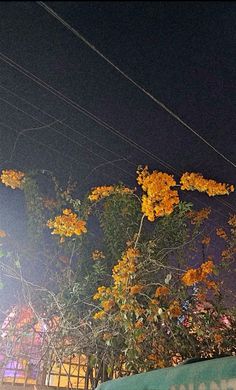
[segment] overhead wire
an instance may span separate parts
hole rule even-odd
[[[133,177],[129,172],[120,167],[118,167],[112,162],[108,160],[102,156],[94,152],[78,142],[69,136],[60,131],[54,127],[51,127],[51,129],[59,134],[63,137],[69,140],[73,143],[74,143],[80,147],[87,150],[90,153],[101,159],[106,162],[108,162],[116,168],[122,171],[129,176]],[[36,120],[39,124],[43,126],[47,124],[43,122],[34,116],[21,109],[15,105],[6,100],[7,99],[0,98],[0,101],[2,101],[14,108],[23,113],[34,120]]]
[[[66,160],[70,160],[75,164],[81,167],[81,166],[85,166],[90,167],[90,164],[89,164],[85,162],[77,161],[79,160],[72,157],[71,156],[71,155],[65,153],[43,142],[36,139],[28,134],[22,133],[21,135],[30,139],[31,141],[32,142],[44,147],[45,148],[51,151],[60,155],[60,157],[64,157]],[[18,131],[5,123],[1,121],[0,126],[2,126],[18,134],[18,133],[22,131]],[[4,161],[0,161],[1,166],[2,165],[12,161],[9,159]],[[110,180],[110,175],[106,174],[105,172],[101,172],[101,174],[109,178]],[[112,163],[111,162],[115,163],[116,161],[117,160],[111,161],[108,160],[107,163],[108,164]],[[100,167],[100,163],[97,167]],[[102,163],[105,165],[106,163]],[[95,168],[92,169],[95,170],[96,166]]]
[[[69,98],[68,98],[63,94],[43,81],[21,66],[11,59],[0,52],[0,60],[1,60],[7,63],[12,67],[18,71],[22,73],[36,83],[40,85],[44,88],[48,90],[59,98],[65,101],[74,108],[86,115],[105,128],[114,129],[114,131],[119,133],[120,132],[105,122],[101,120],[93,114],[88,111]],[[157,161],[163,166],[168,169],[180,175],[180,172],[173,167],[168,163],[160,159],[152,153],[138,145],[133,141],[128,138],[129,137],[124,136],[120,133],[122,138],[130,140],[126,142],[133,144],[132,143],[134,142],[133,146],[137,145],[136,148],[141,150],[141,151],[145,150],[144,154],[148,155]],[[118,160],[114,160],[113,163],[110,161],[105,159],[100,156],[100,158],[104,159],[107,164],[112,164]],[[218,199],[215,200],[221,203],[223,202]],[[125,173],[129,174],[129,176],[133,176],[126,171]],[[71,139],[72,142],[76,142],[75,141]],[[230,207],[228,206],[225,204],[226,207]],[[54,130],[58,132],[58,130]],[[78,145],[82,146],[81,144]],[[68,136],[65,137],[68,138]],[[104,165],[106,164],[101,164]],[[122,168],[117,168],[120,169]]]
[[[175,171],[177,174],[177,170],[169,164],[166,163],[161,159],[151,152],[128,137],[123,134],[118,130],[106,122],[99,118],[94,114],[69,98],[62,93],[45,82],[24,68],[13,60],[8,57],[0,52],[0,60],[1,60],[36,83],[53,94],[59,98],[64,101],[76,110],[80,112],[94,121],[104,128],[111,132],[131,145],[135,148],[148,156],[169,170]]]
[[[27,113],[23,110],[4,99],[1,99],[0,97],[0,101],[1,100],[5,101],[5,103],[10,105],[16,108],[17,109],[30,117],[35,120],[42,125],[47,125],[43,122],[38,120],[38,119],[31,115]],[[77,144],[81,147],[83,147],[84,146],[80,144],[76,141],[72,139],[72,138],[65,135],[56,129],[55,128],[51,128],[55,131],[60,134],[64,137]],[[107,160],[100,156],[102,159],[106,161],[104,164],[99,164],[97,168],[96,166],[95,169],[96,169],[100,166],[109,164],[114,165],[115,162],[117,162],[117,160],[111,161]],[[36,108],[38,108],[37,106],[32,104],[25,99],[20,97],[18,96],[20,95],[14,94],[16,95],[23,100]],[[172,167],[171,168],[172,172],[173,170],[177,173],[180,174],[180,172]],[[223,204],[222,200],[218,199],[215,200]],[[220,215],[224,215],[222,213],[214,209],[216,212],[222,214]],[[124,172],[126,173],[133,177],[131,174],[126,171]],[[224,204],[225,206],[229,208],[229,204],[228,206],[225,202]],[[57,118],[53,116],[52,117],[50,113],[51,118],[52,118],[56,119]],[[206,205],[202,200],[201,203],[202,203]],[[116,167],[119,169],[122,169],[118,167]],[[169,165],[167,162],[166,165]],[[40,109],[42,112],[44,111]],[[46,114],[45,110],[44,113]],[[59,120],[57,119],[58,121],[61,121]],[[90,175],[91,174],[87,175],[90,176]],[[230,207],[231,209],[233,208],[231,207]]]
[[[0,98],[0,101],[4,101],[7,104],[19,111],[23,113],[34,120],[35,120],[41,125],[43,125],[40,127],[48,127],[53,125],[53,123],[49,124],[45,124],[45,123],[39,120],[34,116],[30,114],[13,104],[7,101],[6,99]],[[89,175],[86,176],[85,180],[96,170],[102,166],[108,164],[113,164],[118,161],[117,160],[111,161],[105,159],[106,161],[105,163],[101,164],[100,163],[97,167],[93,168]],[[53,130],[64,136],[61,132],[51,127]],[[214,209],[216,213],[223,215],[220,211]],[[206,205],[206,203],[198,199],[196,200],[202,203],[202,204]],[[129,174],[129,175],[133,177],[133,175]],[[74,142],[77,144],[77,143],[75,140]],[[220,202],[221,202],[221,200],[217,200]],[[71,140],[70,136],[69,139]],[[68,138],[67,135],[66,138]],[[32,127],[31,129],[33,129]],[[180,173],[179,171],[178,173]],[[119,160],[120,162],[120,159]]]
[[[236,163],[233,162],[227,157],[217,149],[194,129],[188,124],[178,115],[161,101],[155,97],[141,85],[134,80],[116,65],[106,56],[100,51],[83,36],[79,31],[74,28],[68,23],[60,16],[50,7],[41,1],[36,1],[36,3],[47,11],[51,15],[55,18],[69,30],[78,38],[82,41],[91,49],[95,52],[109,64],[115,69],[125,78],[131,83],[135,86],[171,116],[174,118],[186,128],[190,131],[209,147],[216,153],[235,168],[236,168]]]
[[[80,164],[77,159],[72,158],[70,155],[64,153],[41,141],[36,140],[35,138],[27,134],[22,133],[22,136],[25,137],[29,138],[33,143],[36,143],[54,152],[66,157],[79,165],[81,165]],[[5,123],[1,121],[0,124],[0,126],[2,126],[17,133],[17,134],[22,131],[18,131]],[[11,160],[9,159],[7,160],[1,163],[1,164],[9,162],[11,162]],[[90,166],[89,165],[83,162],[82,164],[85,164],[86,166]]]
[[[62,121],[53,115],[50,114],[36,105],[30,102],[26,99],[12,91],[6,87],[0,84],[0,88],[6,91],[32,107],[50,118],[61,124],[62,126],[67,128],[78,134],[80,134],[82,137],[95,144],[104,150],[112,154],[120,159],[125,161],[131,165],[135,166],[136,168],[136,165],[130,161],[125,157],[120,155],[112,150],[106,147],[90,137],[80,131],[69,125],[65,123],[65,120]]]

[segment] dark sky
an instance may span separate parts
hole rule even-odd
[[[135,185],[135,167],[140,164],[147,164],[152,168],[174,173],[161,165],[159,159],[175,168],[179,173],[187,171],[201,172],[204,176],[235,184],[235,168],[218,155],[198,138],[174,119],[120,74],[35,2],[0,2],[1,28],[0,55],[5,55],[66,96],[112,126],[122,134],[150,152],[153,157],[137,149],[40,86],[0,59],[0,168],[15,168],[26,170],[37,168],[51,170],[64,181],[70,173],[78,180],[80,188],[87,189],[92,186],[120,181]],[[235,82],[236,2],[108,2],[94,1],[78,2],[63,1],[46,3],[126,73],[174,111],[226,157],[235,162],[236,137],[235,132]],[[15,216],[20,217],[20,212],[16,205],[21,196],[1,187],[1,220],[13,225]],[[224,200],[230,204],[231,208],[216,200],[212,201],[213,206],[223,215],[236,209],[236,198],[234,194]],[[17,138],[17,132],[47,124],[52,126],[26,132]],[[203,194],[198,200],[206,202],[206,198]],[[121,159],[112,165],[106,162]],[[64,123],[55,123],[57,119]]]

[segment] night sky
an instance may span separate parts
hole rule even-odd
[[[35,2],[0,2],[1,29],[0,52],[0,169],[13,168],[24,170],[45,169],[52,171],[63,181],[71,174],[83,192],[92,186],[115,183],[121,181],[134,186],[136,166],[147,164],[150,168],[175,173],[177,178],[184,171],[200,172],[206,177],[235,184],[235,167],[226,161],[139,90]],[[235,118],[235,79],[236,2],[89,2],[61,2],[46,3],[123,71],[182,118],[219,151],[235,164]],[[22,194],[1,187],[0,198],[0,209],[1,227],[14,232],[15,218],[21,219],[21,212],[18,206]],[[70,100],[70,105],[3,61],[3,55],[33,74]],[[211,204],[222,218],[236,210],[236,197],[234,193],[228,198],[211,200]],[[111,126],[119,135],[93,121],[72,105],[71,100]],[[199,195],[196,202],[208,203],[206,195]],[[126,141],[136,142],[136,148]],[[31,127],[36,129],[18,133]]]

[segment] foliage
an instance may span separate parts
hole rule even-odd
[[[205,234],[205,226],[210,217],[210,209],[195,210],[192,204],[180,201],[182,190],[205,192],[210,196],[227,195],[233,191],[233,186],[206,179],[202,175],[194,173],[184,173],[178,183],[172,175],[139,167],[137,181],[141,189],[133,190],[123,185],[103,186],[95,188],[82,200],[72,196],[75,187],[70,184],[67,189],[61,189],[53,176],[54,191],[49,199],[40,191],[36,180],[29,175],[3,171],[1,178],[2,183],[24,191],[28,214],[34,237],[44,242],[45,256],[48,260],[47,271],[47,281],[39,286],[32,280],[25,278],[23,254],[17,253],[21,268],[19,273],[16,266],[14,275],[21,281],[24,300],[33,308],[35,314],[47,323],[56,318],[56,324],[49,336],[59,356],[83,353],[90,357],[91,365],[106,364],[108,377],[115,370],[118,374],[138,372],[172,365],[176,357],[210,356],[221,353],[232,353],[235,348],[235,335],[236,325],[234,308],[226,307],[222,296],[224,291],[219,272],[223,266],[232,265],[235,259],[236,247],[236,216],[230,216],[227,229],[217,228],[216,237],[224,243],[224,250],[219,249],[221,260],[220,264],[201,249],[211,247],[211,236]],[[6,233],[0,230],[0,239],[4,242]],[[6,261],[0,263],[6,267]],[[66,340],[66,346],[61,343]]]

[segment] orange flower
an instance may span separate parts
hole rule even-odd
[[[155,293],[155,297],[165,296],[169,294],[170,292],[169,288],[165,286],[162,286],[157,288]]]
[[[176,318],[180,316],[182,311],[180,307],[178,302],[177,301],[173,301],[173,302],[174,303],[170,304],[169,309],[169,313],[171,317]]]
[[[185,272],[185,273],[182,277],[182,282],[187,286],[191,286],[200,281],[201,281],[201,272],[200,274],[199,270],[194,269],[190,269]]]
[[[22,187],[23,180],[25,176],[26,175],[22,172],[13,170],[3,170],[1,175],[0,178],[1,182],[7,186],[11,187],[13,189],[19,188],[20,190]]]
[[[101,186],[99,187],[93,188],[91,193],[88,197],[89,200],[92,201],[97,201],[103,198],[108,196],[114,191],[114,187],[112,186]]]
[[[214,264],[212,260],[208,260],[208,261],[202,264],[200,268],[201,272],[201,276],[203,280],[207,275],[208,275],[214,272],[215,266],[214,268]]]
[[[216,231],[217,236],[225,240],[227,240],[227,235],[223,228],[217,228]]]
[[[231,216],[231,217],[228,222],[229,225],[233,227],[236,227],[236,215],[235,215]]]
[[[137,320],[139,321],[136,321],[135,325],[134,325],[136,329],[139,329],[143,327],[143,321],[141,320]]]
[[[107,314],[102,310],[94,314],[93,318],[96,319],[101,319]]]
[[[205,179],[201,174],[197,173],[191,173],[185,172],[182,176],[180,180],[181,188],[183,190],[187,190],[192,191],[196,190],[200,192],[205,192],[209,195],[207,196],[225,195],[229,195],[229,193],[234,191],[234,187],[231,185],[223,183],[219,183],[211,179]]]
[[[179,204],[179,199],[178,192],[171,187],[177,186],[173,176],[160,172],[154,171],[150,174],[147,167],[137,171],[138,175],[137,180],[138,184],[142,187],[143,191],[147,193],[142,196],[142,211],[146,217],[147,216],[148,220],[153,221],[158,217],[171,214],[173,212],[175,205]]]
[[[204,238],[203,236],[202,243],[203,245],[207,245],[208,246],[209,245],[211,240],[209,236],[205,236]]]
[[[218,334],[215,334],[214,337],[214,341],[218,344],[222,342],[223,340],[223,339],[222,335]]]
[[[185,272],[181,279],[182,279],[182,282],[187,286],[191,286],[199,282],[206,282],[206,278],[208,275],[213,273],[215,268],[214,264],[212,260],[209,260],[204,263],[197,269],[190,269]]]
[[[145,287],[142,285],[135,285],[130,288],[130,293],[131,295],[135,295],[142,291],[142,289]]]
[[[210,289],[215,290],[213,291],[217,292],[219,291],[219,287],[217,283],[216,282],[211,280],[211,281],[208,280],[205,282],[207,287]]]
[[[102,186],[94,188],[93,187],[91,194],[89,194],[88,199],[93,202],[98,201],[104,198],[109,196],[114,193],[127,194],[131,194],[135,191],[126,187]]]
[[[115,304],[114,300],[110,299],[108,300],[106,300],[101,302],[101,306],[102,306],[105,312],[107,312],[111,310],[111,309]]]
[[[188,218],[192,219],[191,220],[191,224],[197,225],[201,225],[204,221],[206,219],[208,219],[210,212],[211,214],[211,209],[209,208],[203,208],[203,209],[196,211],[190,211],[188,214]]]
[[[73,235],[77,235],[78,236],[82,234],[87,232],[86,226],[86,222],[82,220],[79,220],[76,214],[72,212],[73,211],[69,209],[65,209],[64,211],[63,209],[63,215],[55,217],[55,219],[54,220],[50,220],[47,222],[47,226],[52,229],[53,229],[52,234],[57,234],[61,236],[70,237]]]

